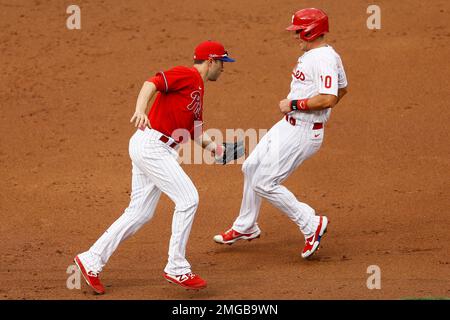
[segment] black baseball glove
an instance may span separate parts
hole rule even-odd
[[[221,155],[220,152],[216,152],[215,157],[215,159],[216,163],[225,165],[226,164],[233,160],[240,159],[238,158],[242,157],[245,153],[244,141],[236,141],[238,142],[234,142],[228,143],[226,142],[222,144],[223,146],[223,151]]]

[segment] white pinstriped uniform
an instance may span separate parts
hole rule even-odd
[[[168,146],[174,141],[170,139],[166,144],[159,140],[162,134],[156,130],[145,128],[145,130],[137,130],[130,140],[129,151],[132,162],[132,190],[130,204],[121,217],[113,223],[88,251],[79,256],[90,271],[100,272],[120,243],[132,235],[141,227],[152,218],[162,191],[176,204],[172,222],[172,234],[169,245],[169,259],[164,271],[175,276],[191,272],[191,267],[185,256],[186,246],[198,205],[199,199],[198,193],[193,183],[178,163],[178,152]]]
[[[315,215],[315,210],[308,205],[297,200],[295,196],[285,187],[281,183],[304,161],[316,153],[321,146],[324,134],[324,129],[314,129],[314,123],[325,123],[330,116],[331,108],[307,113],[298,111],[291,112],[289,116],[296,119],[296,126],[292,125],[283,118],[269,130],[243,164],[244,182],[243,198],[239,215],[233,225],[233,229],[240,233],[252,233],[259,230],[257,221],[260,209],[262,197],[266,199],[296,223],[307,239],[314,233],[319,223],[320,218]],[[318,94],[332,94],[337,96],[338,88],[343,88],[347,86],[346,75],[340,57],[331,46],[326,46],[310,50],[300,57],[292,75],[291,90],[287,99],[294,100],[313,97]]]

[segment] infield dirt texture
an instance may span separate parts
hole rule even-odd
[[[450,209],[449,79],[450,5],[448,1],[270,1],[266,0],[238,1],[74,1],[81,9],[81,30],[66,29],[68,1],[22,0],[0,0],[0,41],[1,63],[0,90],[0,299],[400,299],[406,297],[450,297]],[[153,220],[120,246],[101,275],[108,294],[95,297],[83,282],[80,290],[66,289],[67,269],[76,254],[87,249],[128,206],[131,178],[128,142],[135,128],[129,123],[141,84],[157,71],[180,65],[190,66],[194,47],[203,40],[216,39],[223,43],[237,62],[225,65],[225,71],[217,83],[206,83],[204,114],[206,128],[268,129],[281,118],[277,103],[288,94],[292,69],[301,52],[290,34],[284,31],[296,9],[312,6],[324,9],[330,17],[329,43],[342,55],[349,82],[349,93],[332,112],[321,150],[298,169],[284,184],[301,199],[332,220],[319,252],[308,262],[300,257],[304,237],[286,216],[264,201],[259,221],[262,231],[261,239],[224,247],[213,242],[212,236],[230,227],[240,208],[243,179],[240,165],[183,165],[200,193],[200,203],[186,253],[195,271],[209,282],[207,290],[190,293],[166,282],[161,275],[166,262],[173,204],[163,195]],[[373,3],[381,7],[381,30],[368,30],[366,8]],[[369,290],[366,285],[369,265],[380,266],[381,289]]]

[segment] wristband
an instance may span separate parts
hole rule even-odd
[[[293,100],[290,102],[291,110],[293,111],[300,110],[304,111],[309,110],[307,103],[308,99],[302,99],[298,100]]]

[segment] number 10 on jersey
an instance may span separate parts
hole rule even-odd
[[[332,83],[332,79],[331,76],[325,76],[325,84],[324,84],[327,89],[331,88]],[[323,76],[320,76],[322,82],[324,82],[324,80]]]

